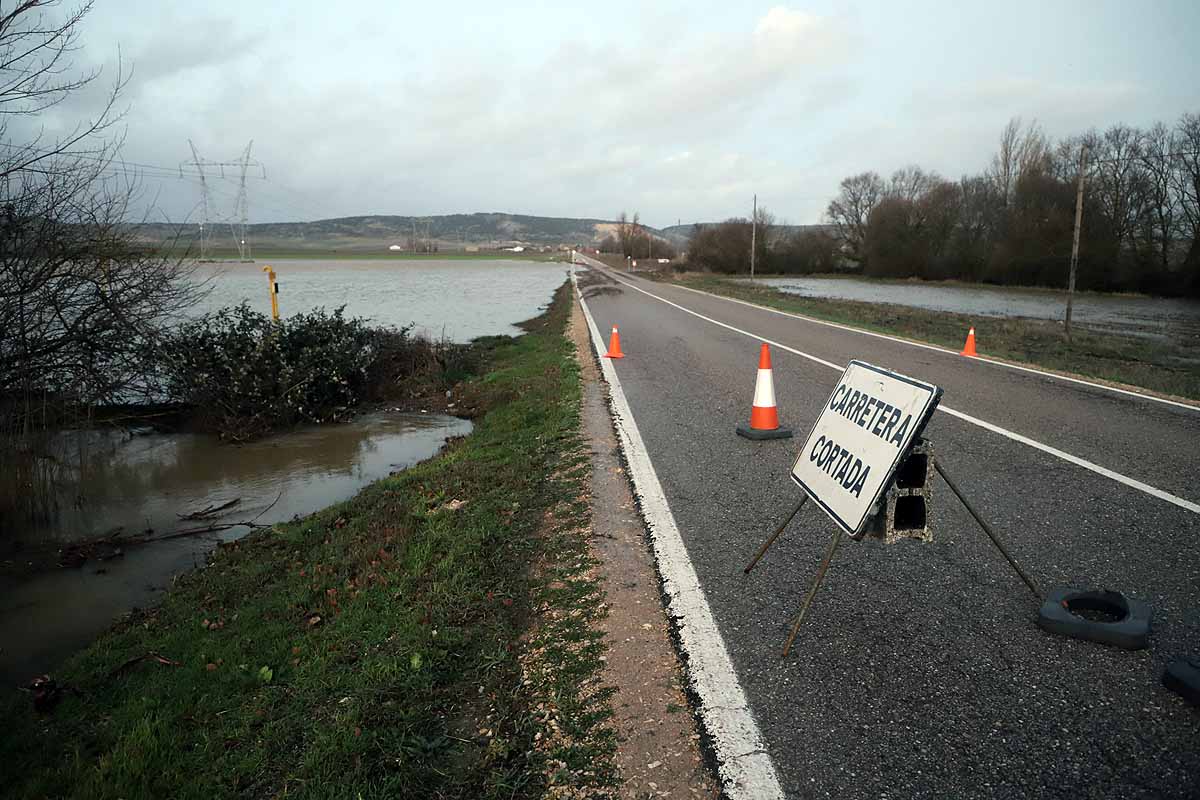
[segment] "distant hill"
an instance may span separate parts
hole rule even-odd
[[[248,237],[254,250],[333,250],[362,251],[385,250],[394,244],[407,249],[429,242],[444,250],[460,249],[467,246],[477,247],[584,245],[597,243],[617,227],[612,220],[561,218],[499,213],[474,213],[422,217],[387,215],[356,216],[307,222],[261,223],[248,226]],[[177,237],[190,243],[197,234],[198,224],[149,223],[136,226],[137,234],[147,241],[161,242]],[[213,224],[211,241],[215,247],[225,250],[235,247],[231,226],[227,224]],[[656,235],[664,236],[660,230],[650,228]],[[687,241],[669,235],[670,240]]]
[[[559,218],[494,212],[429,216],[369,215],[320,220],[308,222],[260,223],[248,226],[248,237],[253,251],[326,251],[369,252],[386,250],[395,245],[407,250],[428,244],[444,251],[470,247],[491,248],[521,245],[530,247],[584,245],[593,245],[616,231],[617,222],[595,218]],[[198,223],[145,223],[134,226],[138,235],[146,241],[158,243],[174,239],[194,245]],[[680,224],[658,229],[646,226],[647,230],[681,248],[685,248],[694,231],[694,224]],[[210,243],[218,250],[227,252],[235,248],[232,228],[226,223],[212,223]],[[779,225],[774,227],[776,235],[811,229],[828,228],[820,225],[801,226]]]

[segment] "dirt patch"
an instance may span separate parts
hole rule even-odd
[[[590,491],[593,535],[590,544],[605,590],[609,613],[599,624],[608,645],[603,682],[616,688],[611,700],[614,716],[611,723],[618,733],[617,766],[622,778],[621,798],[717,797],[721,793],[700,752],[700,737],[684,691],[684,677],[669,634],[668,620],[662,607],[654,560],[645,537],[645,530],[619,459],[618,448],[582,311],[573,303],[569,334],[577,349],[583,383],[582,425],[591,449]]]

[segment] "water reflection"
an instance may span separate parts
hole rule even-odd
[[[1065,294],[1048,291],[910,283],[864,281],[851,278],[783,277],[759,279],[763,283],[796,295],[903,305],[932,310],[996,317],[1023,317],[1062,321],[1065,311]],[[1185,345],[1200,346],[1200,302],[1183,299],[1104,295],[1084,293],[1076,295],[1072,318],[1078,324],[1113,333],[1161,338]]]
[[[134,437],[113,433],[90,433],[76,484],[64,488],[62,520],[54,529],[25,531],[6,545],[25,544],[25,551],[8,552],[9,567],[0,578],[0,678],[9,684],[45,670],[92,639],[128,608],[152,604],[171,576],[201,562],[217,542],[245,535],[244,527],[124,549],[124,557],[106,561],[88,561],[82,567],[24,574],[19,568],[22,556],[49,538],[55,543],[91,538],[121,526],[132,533],[152,528],[159,535],[197,524],[180,521],[178,515],[240,498],[239,503],[211,521],[240,521],[259,515],[259,523],[273,523],[304,515],[352,496],[361,486],[434,455],[450,436],[465,435],[472,428],[469,421],[438,415],[378,413],[344,424],[309,428],[240,446],[219,444],[212,436],[177,434]]]
[[[432,337],[464,342],[479,336],[520,333],[513,323],[535,317],[565,279],[568,267],[565,263],[531,262],[513,260],[291,259],[270,261],[279,275],[281,310],[284,316],[322,306],[331,309],[345,304],[348,315],[367,317],[383,325],[403,326],[415,323],[419,331]],[[218,266],[212,293],[199,310],[208,311],[246,301],[262,313],[270,313],[270,302],[260,264],[227,264]]]

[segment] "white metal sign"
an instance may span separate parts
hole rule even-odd
[[[896,470],[939,402],[942,392],[941,388],[859,361],[850,361],[798,455],[792,469],[792,478],[851,536],[860,535],[875,505],[889,486]]]

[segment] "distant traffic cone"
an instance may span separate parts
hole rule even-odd
[[[792,437],[792,430],[780,427],[773,386],[773,376],[768,345],[763,343],[761,348],[751,415],[749,425],[739,424],[736,429],[737,434],[750,439],[757,440]]]
[[[614,325],[612,329],[608,351],[602,357],[613,358],[623,358],[624,356],[621,350],[618,328]]]
[[[971,327],[968,334],[964,347],[960,354],[963,356],[976,357],[975,329]]]

